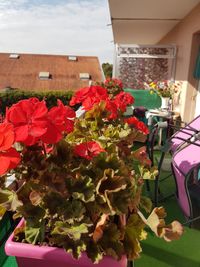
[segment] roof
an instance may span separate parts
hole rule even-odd
[[[199,0],[141,0],[109,0],[109,4],[114,40],[115,43],[126,44],[156,44],[170,31],[182,20],[196,7],[200,2]]]
[[[102,72],[101,67],[99,61],[97,57],[89,56],[76,56],[78,57],[63,55],[51,55],[11,53],[0,53],[0,89],[11,88],[15,88],[25,90],[75,90],[89,85],[88,74],[89,74],[91,80],[96,81],[102,81]],[[82,79],[80,78],[80,74],[82,74]]]

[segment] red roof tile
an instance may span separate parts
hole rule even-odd
[[[92,81],[102,81],[102,72],[99,61],[97,57],[83,56],[77,56],[77,61],[70,61],[67,55],[51,55],[29,54],[19,54],[19,58],[10,58],[10,53],[0,53],[0,90],[8,87],[20,89],[25,90],[76,90],[82,87],[88,86],[89,82],[88,80],[81,80],[79,75],[82,73],[89,73]],[[49,72],[50,76],[50,79],[44,80],[39,79],[39,72]]]

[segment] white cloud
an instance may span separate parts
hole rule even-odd
[[[111,27],[106,26],[110,21],[107,0],[80,1],[76,0],[71,1],[51,0],[45,1],[37,0],[33,1],[29,0],[0,0],[0,52],[20,52],[35,53],[58,54],[92,55],[98,56],[101,62],[112,62],[113,54],[112,32]]]

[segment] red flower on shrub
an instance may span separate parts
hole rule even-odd
[[[133,96],[128,93],[124,92],[120,92],[115,98],[114,101],[116,104],[118,108],[119,109],[123,112],[125,112],[128,105],[130,105],[134,103],[134,99]]]
[[[116,105],[115,102],[108,99],[106,102],[106,110],[107,110],[109,114],[108,118],[109,120],[114,119],[116,119],[118,116],[118,110]]]
[[[32,145],[36,143],[40,137],[46,133],[47,129],[47,117],[48,109],[47,109],[45,101],[40,101],[36,98],[29,98],[31,99],[22,100],[15,104],[10,108],[6,111],[6,121],[12,123],[14,127],[15,137],[15,141],[24,143],[27,145]],[[54,134],[52,131],[52,135]]]
[[[15,149],[11,147],[13,145],[14,141],[14,134],[13,127],[11,124],[7,123],[3,123],[1,124],[0,125],[0,175],[4,174],[11,169],[15,168],[19,163],[20,161],[20,155]]]
[[[125,122],[137,129],[142,132],[146,135],[149,134],[149,130],[147,126],[142,122],[135,117],[131,117],[127,119],[125,119]]]
[[[139,121],[137,125],[137,129],[141,131],[142,132],[147,135],[148,133],[149,135],[149,130],[147,126],[141,121]]]
[[[118,87],[122,89],[123,87],[122,81],[116,78],[106,78],[105,82],[104,80],[104,85],[107,87]]]
[[[62,102],[59,99],[57,102],[58,106],[51,108],[48,113],[47,128],[47,129],[46,133],[42,136],[41,135],[41,140],[45,143],[49,144],[53,144],[56,143],[61,140],[63,131],[64,132],[69,133],[73,131],[74,127],[74,119],[76,115],[74,110],[67,106],[64,106]]]
[[[105,151],[97,142],[93,141],[87,141],[89,142],[85,142],[78,145],[74,148],[74,153],[79,156],[87,159],[90,160],[94,157],[98,155],[100,153]]]
[[[89,95],[90,87],[84,87],[86,88],[82,88],[75,92],[75,95],[71,98],[70,103],[71,106],[75,106],[74,105],[82,103]]]
[[[94,105],[94,104],[98,103],[103,100],[105,100],[108,98],[108,94],[106,89],[100,86],[91,86],[89,87],[83,88],[77,91],[70,101],[70,105],[72,106],[76,104],[82,104],[84,110],[90,110]]]

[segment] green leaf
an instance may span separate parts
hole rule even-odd
[[[71,239],[75,240],[75,241],[80,239],[82,234],[88,233],[88,225],[81,223],[83,224],[77,225],[70,225],[67,223],[61,221],[57,221],[55,224],[55,227],[52,232],[52,235],[58,235],[56,234],[68,236]]]
[[[67,236],[58,234],[54,234],[50,239],[50,242],[52,246],[58,246],[59,243],[59,247],[63,247],[66,251],[67,252],[72,254],[75,259],[78,259],[81,255],[82,252],[86,250],[86,244],[85,240],[81,239],[82,240],[77,240],[75,241],[71,239]]]
[[[150,213],[148,212],[151,212],[152,208],[152,202],[151,201],[148,197],[142,196],[140,198],[140,203],[139,203],[141,208],[143,208],[146,212]]]
[[[108,169],[104,171],[104,175],[97,185],[96,190],[98,195],[101,197],[102,201],[108,205],[111,214],[114,215],[118,209],[113,200],[113,197],[115,193],[119,192],[122,194],[123,194],[123,190],[125,190],[127,186],[127,182],[126,181],[123,177],[116,175],[115,176],[114,170],[110,169]]]
[[[0,188],[0,205],[4,208],[8,210],[15,211],[16,211],[18,207],[22,206],[22,202],[18,199],[18,196],[16,192],[8,190],[1,190]]]
[[[57,213],[58,213],[58,211],[61,207],[65,206],[66,202],[62,195],[60,193],[52,191],[51,191],[45,195],[43,199],[43,207],[46,209],[48,209],[48,212],[53,215]]]
[[[94,191],[95,193],[95,188],[93,182],[91,178],[87,176],[83,176],[78,179],[73,179],[75,180],[71,181],[71,184],[68,184],[68,189],[74,199],[79,199],[83,201],[84,202],[92,202],[95,200]]]
[[[100,263],[98,262],[103,258],[103,254],[98,245],[91,241],[87,244],[86,252],[89,259],[90,258],[94,264]]]
[[[140,244],[140,240],[145,239],[146,237],[146,233],[144,230],[145,224],[140,217],[136,214],[132,214],[129,218],[125,229],[124,244],[125,250],[127,255],[129,259],[134,259],[138,258],[142,250]]]
[[[109,224],[104,230],[104,232],[103,236],[99,241],[100,246],[101,246],[106,253],[106,255],[107,255],[111,256],[117,260],[119,260],[122,256],[124,254],[124,250],[122,242],[120,242],[121,234],[121,233],[117,227],[117,225],[115,224]]]
[[[140,174],[143,179],[154,180],[155,180],[157,175],[158,175],[158,169],[155,167],[149,168],[151,169],[145,168],[145,167],[141,165],[140,167],[139,165],[139,168]]]
[[[45,210],[39,206],[35,206],[30,203],[25,203],[24,205],[19,207],[17,210],[17,212],[21,214],[25,219],[26,220],[30,222],[28,223],[36,224],[42,220],[44,218],[45,214]]]
[[[33,244],[37,244],[38,242],[42,243],[45,237],[45,222],[44,220],[39,223],[37,223],[34,225],[32,220],[26,220],[25,234],[25,238],[27,242]]]
[[[2,218],[6,211],[6,209],[4,207],[0,206],[0,220]]]

